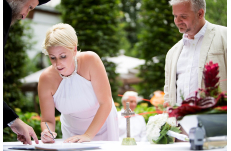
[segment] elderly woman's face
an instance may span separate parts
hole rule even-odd
[[[130,97],[125,101],[123,101],[123,105],[125,110],[126,108],[126,102],[129,102],[130,108],[133,112],[135,108],[136,108],[137,104],[136,98],[134,97]]]
[[[71,75],[75,68],[74,59],[74,57],[76,53],[76,51],[75,50],[73,54],[73,52],[69,50],[64,47],[60,46],[56,46],[48,49],[48,52],[50,60],[54,68],[61,74],[65,76]]]

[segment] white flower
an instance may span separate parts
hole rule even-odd
[[[147,138],[150,143],[154,143],[153,142],[152,140],[156,140],[155,141],[159,138],[161,129],[161,125],[162,127],[166,122],[168,118],[168,114],[164,113],[165,114],[161,114],[153,116],[150,117],[148,122],[147,125]]]
[[[167,122],[170,126],[175,127],[177,126],[177,122],[175,117],[170,117],[172,118],[168,118],[167,121]]]
[[[155,143],[151,140],[155,140],[155,141],[159,138],[160,134],[160,129],[159,128],[154,126],[154,127],[148,129],[147,134],[147,138],[150,143]]]
[[[153,124],[159,128],[160,130],[161,126],[162,126],[166,123],[168,116],[168,114],[166,113],[162,114],[161,114],[153,116],[150,117],[148,122],[147,125],[153,125]]]

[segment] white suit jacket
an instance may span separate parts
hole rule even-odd
[[[227,28],[223,26],[216,25],[208,22],[208,25],[202,42],[198,67],[198,88],[204,88],[203,77],[203,75],[204,65],[210,61],[213,61],[213,63],[218,63],[219,67],[220,87],[222,91],[227,91]],[[164,98],[165,102],[167,102],[172,106],[176,104],[176,94],[177,96],[176,87],[176,80],[177,62],[180,54],[183,48],[183,40],[181,39],[178,43],[173,46],[168,52],[166,57],[165,68],[165,83],[164,90],[165,94]]]

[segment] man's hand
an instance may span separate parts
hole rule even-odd
[[[32,137],[35,141],[36,144],[40,144],[39,143],[37,136],[32,127],[26,124],[21,120],[18,117],[10,127],[11,128],[13,132],[17,134],[17,139],[22,142],[24,143],[22,144],[28,144],[32,145],[31,138]]]

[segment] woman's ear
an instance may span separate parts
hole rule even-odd
[[[74,50],[74,56],[76,56],[77,52],[77,47],[75,47]]]

